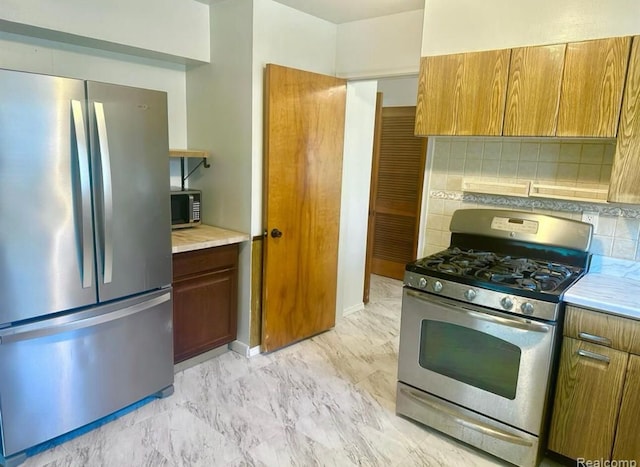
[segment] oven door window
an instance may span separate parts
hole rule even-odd
[[[515,400],[521,354],[521,349],[513,344],[483,332],[454,324],[437,321],[422,320],[419,364],[424,368],[464,383],[509,399]]]

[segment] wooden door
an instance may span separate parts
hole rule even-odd
[[[416,106],[411,107],[392,107],[382,108],[374,136],[374,153],[373,157],[367,254],[367,262],[371,268],[369,272],[397,279],[403,279],[405,264],[416,259],[420,215],[427,142],[427,138],[414,136]],[[365,303],[369,297],[365,287]]]
[[[633,46],[630,58],[622,108],[620,116],[620,125],[617,138],[616,151],[613,165],[608,197],[608,201],[613,202],[640,204],[640,172],[637,168],[640,162],[640,36],[636,36],[633,40]]]
[[[634,355],[630,355],[620,413],[612,458],[618,460],[640,459],[640,431],[638,428],[638,421],[640,417],[640,356]]]
[[[550,450],[574,459],[579,457],[589,459],[609,459],[611,455],[628,357],[627,353],[599,345],[592,344],[571,338],[565,336],[563,343],[548,446]]]
[[[631,41],[630,37],[613,38],[571,43],[567,45],[557,130],[557,136],[614,137],[616,136]]]
[[[510,54],[510,49],[438,56],[421,57],[415,130],[415,135],[502,135]]]
[[[266,68],[265,96],[264,223],[267,234],[264,249],[262,351],[271,351],[329,329],[335,325],[340,204],[346,93],[346,80],[270,64]]]
[[[562,44],[553,45],[518,48],[512,50],[507,95],[503,136],[555,136],[557,121],[566,45]]]

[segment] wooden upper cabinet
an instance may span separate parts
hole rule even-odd
[[[640,172],[637,167],[640,162],[640,35],[633,38],[633,46],[631,52],[624,96],[620,117],[620,121],[616,149],[610,182],[608,201],[612,202],[640,204]]]
[[[620,37],[572,43],[567,44],[557,130],[556,136],[612,137],[616,135],[631,41],[631,37]]]
[[[503,135],[508,136],[555,136],[565,55],[566,43],[555,45],[517,48],[512,50],[508,84]]]
[[[503,122],[510,54],[510,49],[427,57],[421,58],[416,114],[415,135],[501,135]]]

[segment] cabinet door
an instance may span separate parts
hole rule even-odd
[[[518,48],[512,50],[507,95],[503,136],[555,136],[566,45],[561,43],[556,45]]]
[[[179,362],[232,341],[236,336],[236,270],[223,270],[204,274],[191,278],[174,282],[174,362]]]
[[[558,123],[557,136],[616,137],[617,128],[628,61],[631,37],[620,37],[567,44]]]
[[[640,159],[640,36],[636,36],[633,41],[633,45],[630,60],[623,103],[620,118],[620,123],[608,197],[608,201],[613,202],[640,204],[640,173],[637,169]]]
[[[548,448],[569,458],[609,459],[611,455],[617,418],[628,357],[627,353],[565,337],[563,342]]]
[[[638,421],[640,417],[640,356],[634,355],[630,355],[619,418],[613,454],[613,459],[620,460],[640,459],[640,431],[638,428]]]
[[[511,50],[507,49],[490,51],[427,57],[421,59],[415,129],[415,135],[500,135],[502,130],[509,62]]]

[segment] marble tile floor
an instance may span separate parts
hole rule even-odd
[[[276,352],[247,359],[231,351],[176,374],[174,395],[165,399],[154,401],[120,418],[26,460],[24,467],[163,466],[275,466],[488,466],[503,465],[499,460],[395,415],[395,390],[400,318],[401,282],[372,275],[370,302],[365,309],[341,318],[334,329]]]

